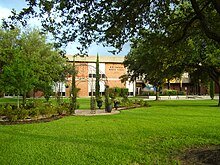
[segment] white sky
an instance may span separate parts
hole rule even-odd
[[[26,6],[25,0],[0,0],[0,19],[5,18],[6,18],[10,15],[11,11],[13,8],[17,11],[19,11]],[[89,49],[88,52],[89,55],[97,55],[97,52],[100,56],[113,55],[107,51],[114,50],[111,48],[104,47],[100,45],[92,44]],[[67,48],[66,49],[66,53],[69,54],[74,54],[79,53],[77,49],[75,48],[80,45],[76,42],[74,43],[68,44]],[[129,44],[125,44],[123,50],[117,55],[123,55],[123,56],[127,55],[130,49],[130,48]],[[33,25],[36,27],[41,25],[40,24],[35,18],[35,20],[28,21]]]

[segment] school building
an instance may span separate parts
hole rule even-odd
[[[122,83],[120,77],[121,76],[127,73],[127,71],[123,63],[124,60],[124,56],[99,56],[99,63],[100,85],[100,91],[103,95],[105,90],[105,85],[107,85],[111,88],[117,87],[122,88],[128,88],[129,94],[132,96],[141,95],[143,91],[154,90],[150,84],[146,84],[143,80],[141,76],[133,82],[128,82]],[[73,55],[66,55],[70,63],[72,64],[74,59],[77,72],[76,77],[76,88],[79,88],[78,97],[84,97],[94,95],[95,90],[96,68],[96,62],[97,56],[86,56],[82,57],[78,56],[74,57]],[[207,88],[202,85],[195,85],[191,83],[190,76],[185,72],[180,79],[174,79],[164,84],[163,89],[171,89],[179,91],[183,91],[189,94],[208,94]],[[71,90],[71,86],[72,78],[70,74],[66,79],[66,82],[59,84],[59,91],[63,94],[61,95],[66,97],[70,96]]]
[[[104,94],[105,89],[105,85],[107,85],[111,88],[115,87],[124,88],[128,88],[131,95],[133,95],[135,88],[134,84],[131,82],[122,83],[120,77],[121,76],[127,73],[126,68],[125,68],[123,63],[124,59],[124,56],[99,56],[99,62],[100,86],[100,90],[101,94]],[[97,56],[86,56],[82,57],[78,56],[75,57],[71,55],[67,55],[67,59],[68,58],[70,63],[73,63],[73,59],[75,62],[75,66],[77,71],[76,78],[76,88],[79,88],[78,96],[82,97],[85,96],[89,96],[94,95],[95,90],[96,68],[96,64]],[[68,76],[66,79],[66,85],[62,84],[63,89],[62,92],[65,92],[65,96],[70,96],[71,88],[72,77]]]

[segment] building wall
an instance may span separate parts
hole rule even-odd
[[[105,73],[108,80],[108,82],[107,82],[110,88],[111,87],[118,87],[123,88],[125,87],[125,83],[122,83],[120,79],[120,76],[124,75],[126,72],[126,70],[123,64],[117,63],[119,64],[115,63],[106,63],[105,69]]]
[[[124,57],[112,57],[100,56],[99,59],[99,70],[100,70],[99,74],[103,76],[105,76],[100,78],[100,92],[104,92],[106,83],[110,87],[118,87],[122,88],[127,87],[124,85],[126,84],[121,82],[120,77],[126,73],[126,70],[123,64]],[[81,58],[76,58],[75,61],[77,71],[76,82],[76,87],[80,89],[78,93],[78,96],[87,96],[91,95],[91,91],[95,92],[95,84],[96,64],[96,56],[89,56],[91,57]],[[66,88],[66,96],[70,96],[71,91],[71,85],[72,79],[70,75],[68,78],[67,76],[67,84],[69,84],[69,88]]]

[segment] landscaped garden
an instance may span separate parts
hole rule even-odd
[[[217,100],[168,100],[166,101],[149,101],[150,107],[137,108],[121,111],[121,113],[116,115],[100,116],[68,116],[59,120],[55,120],[50,122],[34,124],[0,125],[0,160],[1,164],[175,164],[180,163],[180,160],[187,150],[220,146],[220,136],[219,132],[220,126],[220,114],[219,107],[216,106]]]

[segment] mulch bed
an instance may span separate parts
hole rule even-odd
[[[48,122],[60,119],[64,117],[65,116],[60,116],[56,115],[55,117],[55,115],[47,118],[32,119],[30,120],[25,119],[27,120],[20,120],[14,121],[2,120],[0,121],[0,125],[9,125],[22,124],[26,124],[39,123]]]
[[[210,146],[212,147],[208,147],[197,149],[192,149],[188,151],[186,151],[183,155],[178,158],[179,159],[181,164],[184,165],[189,165],[193,164],[198,165],[220,165],[220,146]]]

